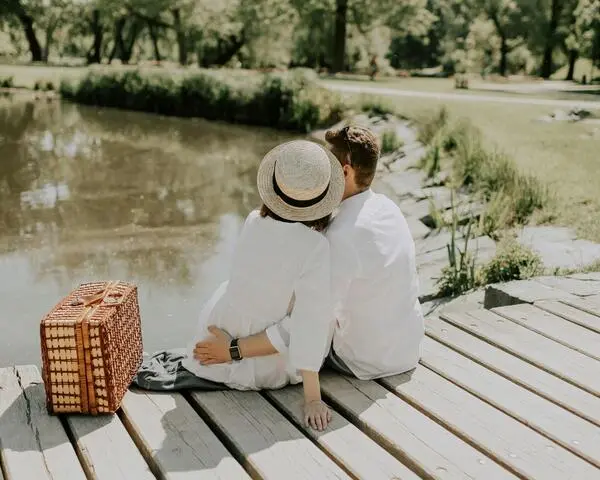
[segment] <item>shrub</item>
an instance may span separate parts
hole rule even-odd
[[[505,282],[530,278],[544,273],[543,263],[539,255],[528,248],[511,239],[501,244],[498,251],[493,259],[486,265],[482,269],[482,282],[486,284]]]
[[[13,88],[14,86],[14,78],[11,76],[8,77],[0,78],[0,88]]]
[[[390,153],[394,152],[402,147],[404,143],[402,139],[398,137],[397,133],[393,130],[387,130],[383,132],[382,138],[381,153],[383,154]]]
[[[385,117],[395,114],[395,110],[392,105],[379,98],[371,96],[367,96],[360,98],[359,103],[360,110],[365,113],[371,118],[376,116]]]
[[[99,106],[123,108],[175,116],[196,117],[292,130],[308,131],[318,126],[327,125],[339,120],[345,108],[338,95],[323,88],[314,82],[313,77],[302,71],[292,71],[282,74],[261,74],[227,75],[221,72],[203,71],[191,74],[174,76],[166,72],[144,72],[136,70],[93,70],[76,85],[61,81],[61,93],[64,98],[80,103]]]

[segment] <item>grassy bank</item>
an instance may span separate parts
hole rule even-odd
[[[548,188],[552,200],[533,218],[540,220],[552,219],[551,223],[574,228],[580,237],[600,243],[600,190],[599,186],[600,164],[599,146],[600,138],[600,125],[593,122],[562,122],[548,123],[540,122],[539,118],[553,112],[556,108],[537,105],[524,105],[495,103],[447,102],[437,99],[411,98],[388,98],[380,99],[385,106],[407,117],[420,121],[430,119],[444,106],[452,120],[466,119],[480,131],[481,144],[490,151],[500,151],[512,158],[519,172],[533,176]]]
[[[132,70],[92,69],[80,80],[62,80],[60,91],[64,98],[78,103],[106,107],[113,107],[155,113],[169,116],[192,117],[300,131],[309,131],[320,126],[330,125],[341,118],[343,107],[337,95],[319,86],[313,74],[302,70],[283,73],[261,74],[250,72],[226,72],[214,71],[172,72]]]

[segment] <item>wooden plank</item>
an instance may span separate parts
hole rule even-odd
[[[319,432],[303,426],[303,408],[304,398],[302,388],[295,385],[281,390],[265,392],[265,395],[269,398],[294,421],[295,425],[320,445],[347,470],[357,478],[390,480],[400,478],[404,480],[416,480],[421,478],[414,473],[342,416],[336,413],[333,416],[332,421],[325,431]]]
[[[543,369],[595,395],[600,395],[600,362],[584,355],[505,319],[493,312],[485,310],[466,313],[457,313],[447,312],[442,314],[443,319],[505,350],[514,355],[518,356]]]
[[[426,412],[455,434],[482,450],[487,455],[524,478],[534,479],[595,478],[600,474],[599,469],[531,429],[426,368],[417,368],[411,375],[405,374],[383,379],[382,383],[397,393],[401,398]]]
[[[247,470],[255,477],[266,479],[315,479],[350,478],[340,467],[308,439],[264,398],[256,392],[224,391],[215,392],[192,392],[192,400],[203,413],[230,443],[229,447],[236,451]]]
[[[155,479],[143,457],[135,445],[121,421],[117,415],[105,415],[96,417],[84,416],[66,416],[68,426],[76,442],[79,457],[89,479],[104,480]]]
[[[424,338],[422,364],[457,385],[549,438],[600,468],[600,428],[553,403],[519,386],[432,339]]]
[[[375,382],[363,381],[342,377],[324,372],[321,376],[321,386],[328,399],[340,409],[356,424],[418,474],[425,478],[462,479],[468,478],[491,479],[516,478],[512,474],[477,450],[442,427],[437,423]]]
[[[427,335],[450,347],[478,363],[541,396],[600,426],[600,398],[563,381],[557,377],[491,345],[464,331],[440,319],[431,317],[426,320],[426,327]]]
[[[555,315],[559,316],[569,321],[589,329],[597,333],[600,333],[600,316],[594,315],[561,302],[551,301],[542,301],[534,303],[537,307]]]
[[[565,300],[560,300],[564,303],[572,307],[576,308],[585,312],[593,315],[600,316],[600,296],[588,297],[584,299],[577,298],[573,299]]]
[[[600,289],[600,280],[593,279],[588,277],[582,278],[576,278],[569,276],[565,277],[555,276],[543,276],[532,279],[547,286],[556,288],[578,296],[589,296],[597,294]]]
[[[250,479],[248,475],[182,395],[175,393],[152,393],[138,390],[128,392],[124,399],[122,407],[122,420],[157,477],[163,479]]]
[[[532,303],[542,300],[569,300],[578,299],[578,297],[559,289],[547,286],[533,280],[519,280],[501,284],[490,285],[486,288],[484,302],[485,309],[524,303]]]
[[[36,479],[86,479],[74,450],[61,423],[57,417],[48,415],[46,408],[44,389],[40,375],[35,366],[20,366],[0,369],[0,461],[7,480]]]
[[[600,360],[600,335],[597,334],[529,304],[524,304],[507,307],[501,307],[492,310],[497,314],[520,325],[597,360]]]

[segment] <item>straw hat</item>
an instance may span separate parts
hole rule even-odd
[[[313,221],[329,215],[341,202],[344,190],[344,178],[341,164],[331,153],[319,144],[303,140],[296,140],[279,145],[267,153],[259,166],[257,180],[258,191],[263,202],[271,211],[281,218],[292,221]]]

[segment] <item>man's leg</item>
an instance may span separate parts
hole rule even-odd
[[[349,376],[355,377],[354,373],[350,369],[341,358],[337,355],[332,346],[329,353],[329,354],[325,360],[324,367],[337,372],[344,375]]]
[[[230,389],[225,384],[214,382],[198,377],[183,367],[181,362],[186,358],[185,349],[176,349],[158,352],[151,356],[145,356],[141,366],[133,380],[134,385],[145,390],[158,391],[199,390],[213,391]]]

